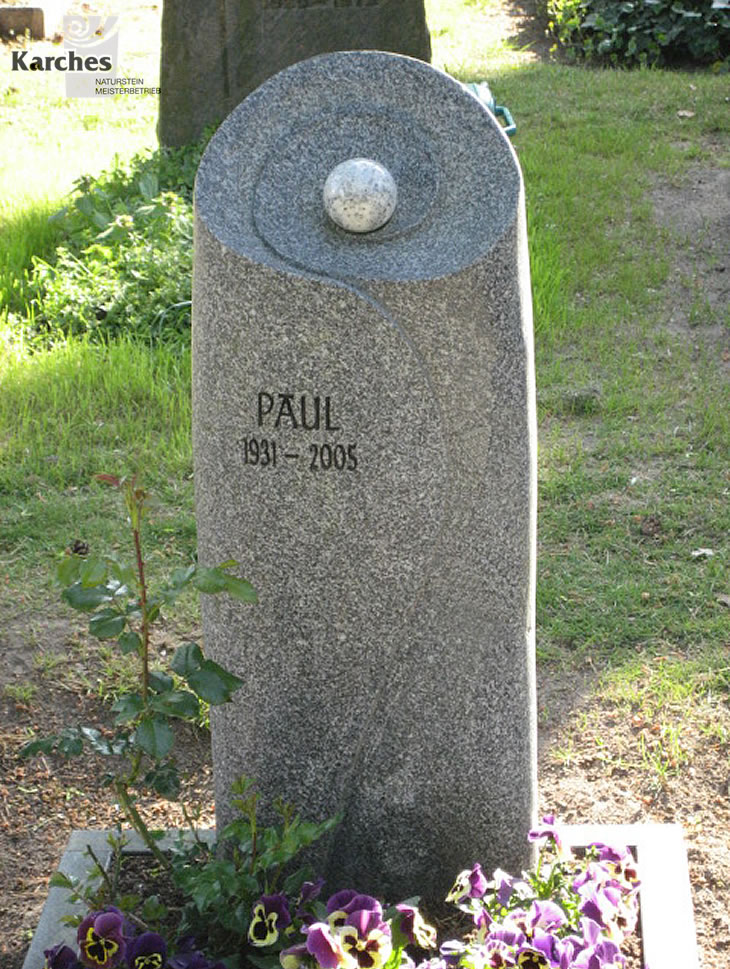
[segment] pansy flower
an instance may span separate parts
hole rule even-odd
[[[314,915],[309,906],[318,898],[324,883],[324,878],[320,877],[315,881],[307,881],[303,883],[300,894],[295,903],[294,919],[306,926],[316,922],[318,918]]]
[[[145,932],[128,943],[126,959],[129,969],[163,969],[166,960],[167,948],[164,939],[155,932]]]
[[[349,890],[345,890],[332,896],[327,902],[327,920],[330,926],[334,929],[344,926],[349,916],[356,912],[362,911],[374,913],[380,919],[383,913],[382,906],[378,900],[369,895],[354,893]]]
[[[518,951],[516,965],[520,969],[551,969],[552,964],[547,955],[530,944]]]
[[[638,889],[640,884],[635,861],[633,855],[628,847],[621,848],[595,841],[591,846],[598,854],[599,862],[607,865],[610,872],[616,877],[626,883],[629,888]]]
[[[281,931],[291,924],[291,917],[286,896],[282,893],[266,895],[260,897],[253,907],[253,913],[248,932],[248,938],[252,945],[259,947],[266,947],[276,942]]]
[[[437,932],[435,928],[427,924],[416,907],[402,903],[395,906],[401,917],[399,927],[402,934],[407,938],[409,943],[424,949],[436,948]]]
[[[445,901],[454,903],[459,906],[468,904],[469,900],[483,897],[489,884],[479,863],[475,863],[471,870],[464,870],[457,876],[456,880]]]
[[[44,951],[45,960],[44,969],[80,969],[81,965],[75,952],[68,946],[61,943],[51,948]]]
[[[550,900],[535,900],[532,904],[528,913],[529,924],[532,935],[538,927],[547,931],[551,931],[559,928],[566,924],[567,918],[562,908],[558,905]]]
[[[300,943],[283,950],[279,954],[279,959],[282,969],[297,969],[306,964],[308,955],[306,943]]]
[[[547,815],[542,818],[542,823],[528,832],[528,841],[538,843],[539,847],[547,841],[552,841],[556,851],[559,860],[564,861],[571,860],[573,856],[570,847],[563,842],[559,826],[556,822],[554,815]]]
[[[349,915],[344,926],[338,930],[339,938],[342,947],[353,963],[361,969],[378,969],[388,961],[392,951],[392,940],[389,925],[381,920],[381,914],[376,911],[360,909]]]
[[[114,909],[101,912],[91,912],[79,925],[77,939],[80,950],[82,963],[92,969],[111,969],[121,963],[125,956],[124,919],[120,912]]]
[[[318,922],[306,928],[306,950],[309,954],[313,955],[321,969],[338,969],[338,967],[354,967],[354,961],[345,950],[339,938],[339,932],[335,933],[328,923]]]

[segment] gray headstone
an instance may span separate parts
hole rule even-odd
[[[431,50],[423,0],[220,0],[164,0],[162,23],[159,138],[162,145],[179,146],[196,140],[208,124],[220,122],[244,98],[270,76],[295,63],[318,54],[355,49],[370,49],[395,52],[430,61]]]
[[[246,680],[233,705],[214,711],[212,729],[218,823],[230,821],[229,785],[242,772],[255,778],[265,796],[283,795],[309,818],[346,814],[321,861],[331,889],[347,885],[400,898],[416,893],[442,899],[458,870],[476,860],[518,871],[530,859],[525,836],[534,819],[536,787],[534,663],[535,423],[531,304],[522,180],[515,153],[490,113],[453,79],[419,61],[382,53],[353,52],[316,57],[277,74],[236,109],[213,138],[199,168],[196,189],[193,349],[194,442],[199,555],[206,565],[235,557],[259,592],[260,604],[246,607],[220,597],[204,603],[205,648]],[[382,227],[370,233],[346,231],[330,219],[323,204],[323,185],[340,162],[368,158],[388,170],[398,190],[395,211]]]

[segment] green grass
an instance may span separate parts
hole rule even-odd
[[[620,699],[637,677],[637,663],[648,664],[647,689],[667,711],[674,709],[678,686],[727,699],[730,685],[722,656],[728,637],[730,503],[727,456],[730,451],[730,389],[721,355],[702,323],[686,334],[666,329],[675,254],[688,243],[657,227],[648,192],[659,179],[680,180],[692,164],[728,165],[726,79],[706,73],[600,71],[520,60],[513,49],[480,46],[486,2],[451,2],[427,4],[436,63],[466,79],[487,78],[498,101],[509,106],[519,126],[514,142],[526,185],[535,323],[540,433],[539,480],[538,645],[541,662],[567,665],[596,661],[612,676],[599,689]],[[158,497],[149,532],[152,565],[164,572],[167,562],[194,555],[190,436],[190,360],[187,351],[116,340],[105,346],[74,338],[40,350],[20,346],[10,325],[0,321],[0,567],[5,578],[0,604],[12,611],[22,596],[47,596],[52,562],[62,549],[80,538],[100,549],[126,546],[113,495],[90,482],[97,472],[137,473]],[[15,242],[0,250],[0,297],[18,309],[23,297],[22,276],[33,254],[48,256],[54,239],[44,217],[60,201],[58,184],[41,180],[28,186],[29,198],[0,213]],[[151,143],[151,120],[107,114],[90,123],[80,108],[46,100],[40,106],[47,128],[57,118],[71,177],[82,175],[91,124],[100,149],[94,161],[103,168],[119,146],[119,120],[130,126],[129,148]],[[681,759],[678,739],[666,728],[661,749],[644,752],[655,770]],[[44,157],[50,167],[54,150],[40,145],[28,120],[23,158]],[[14,197],[15,182],[6,173],[2,197]],[[676,660],[656,666],[650,658],[670,653]],[[713,549],[712,557],[692,556],[699,547]],[[679,110],[692,110],[694,118],[678,118]]]
[[[183,477],[191,471],[190,433],[190,352],[161,348],[151,353],[146,346],[122,339],[104,346],[71,338],[50,350],[27,354],[6,354],[0,366],[3,390],[0,400],[0,448],[0,493],[12,494],[33,491],[39,481],[58,488],[86,484],[95,473],[143,472],[154,483],[158,478],[158,469],[163,467],[165,476]]]
[[[60,208],[75,179],[83,174],[96,174],[117,159],[121,161],[129,158],[142,148],[155,143],[156,101],[150,97],[120,97],[109,99],[65,98],[63,77],[56,73],[12,73],[10,56],[3,56],[0,60],[0,157],[4,162],[0,167],[0,322],[6,306],[21,310],[24,296],[23,270],[30,265],[30,255],[47,255],[51,250],[58,231],[48,220],[48,216]],[[151,84],[154,77],[148,70],[145,76]]]

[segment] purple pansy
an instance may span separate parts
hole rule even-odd
[[[180,940],[176,954],[168,960],[166,969],[225,969],[222,963],[218,961],[211,963],[205,955],[196,948],[195,939],[191,936],[187,936]]]
[[[416,907],[402,903],[395,906],[401,917],[399,927],[402,934],[407,937],[409,943],[424,949],[436,948],[437,934],[436,929],[426,923]]]
[[[287,898],[283,893],[261,896],[254,905],[252,917],[248,932],[248,938],[252,945],[259,947],[265,947],[271,945],[277,941],[280,931],[287,927],[292,921]]]
[[[339,937],[342,947],[354,964],[362,969],[378,969],[386,963],[392,951],[392,942],[390,926],[381,920],[381,913],[374,910],[359,909],[349,914],[345,924],[339,931]]]
[[[528,914],[529,924],[533,934],[536,928],[540,928],[547,931],[552,931],[560,928],[567,923],[567,918],[561,907],[555,903],[549,900],[536,900],[532,904]]]
[[[528,841],[537,843],[540,847],[547,841],[552,841],[554,846],[559,860],[565,861],[572,859],[572,853],[570,847],[564,843],[561,834],[560,828],[553,815],[547,815],[542,818],[542,823],[528,833]]]
[[[486,878],[479,863],[475,863],[471,870],[464,870],[459,873],[453,886],[445,900],[460,906],[468,904],[469,900],[482,898],[487,890],[489,883]]]
[[[124,918],[118,910],[111,908],[102,912],[91,912],[79,925],[77,939],[80,950],[81,962],[92,969],[111,969],[121,963],[125,956],[126,942],[124,935]]]
[[[352,889],[343,889],[331,895],[326,904],[326,909],[328,915],[335,911],[344,910],[351,900],[356,897],[359,893]]]
[[[44,950],[45,962],[44,969],[78,969],[81,965],[75,952],[68,946],[61,943],[49,949]]]
[[[347,966],[352,965],[352,961],[344,950],[338,937],[327,923],[317,922],[307,928],[306,949],[309,954],[313,955],[321,969],[336,969],[340,966]]]
[[[306,943],[299,943],[280,952],[279,959],[282,969],[296,969],[305,964],[307,960],[308,952]]]
[[[580,892],[582,900],[579,906],[579,910],[583,916],[595,922],[605,931],[615,931],[615,924],[621,902],[621,891],[606,885],[595,888],[588,885],[583,885]]]
[[[300,905],[314,900],[319,897],[320,893],[325,881],[324,877],[320,877],[314,881],[305,881],[302,885],[299,899]]]
[[[553,969],[553,965],[549,956],[532,942],[529,942],[517,952],[516,965],[520,969]]]
[[[155,932],[145,932],[128,943],[126,957],[129,969],[161,969],[165,964],[167,949],[164,939]]]
[[[350,916],[358,912],[372,913],[381,919],[383,912],[381,903],[372,896],[351,892],[351,890],[335,893],[327,902],[327,920],[330,926],[334,930],[342,928],[346,923]]]
[[[639,888],[638,874],[634,858],[628,847],[617,847],[599,842],[595,842],[590,846],[598,852],[599,862],[608,866],[610,873],[624,881],[630,888]]]
[[[498,901],[502,906],[506,906],[514,892],[516,881],[510,874],[500,869],[496,869],[493,873],[493,878],[488,887],[493,890]]]

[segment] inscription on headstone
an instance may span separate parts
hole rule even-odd
[[[418,893],[442,900],[456,871],[476,860],[515,871],[525,864],[526,833],[533,822],[536,790],[534,662],[535,423],[530,294],[522,180],[514,152],[491,114],[454,80],[418,61],[383,53],[353,52],[314,58],[283,71],[243,102],[216,133],[201,164],[197,179],[193,310],[195,466],[199,553],[205,565],[236,557],[260,594],[255,610],[213,598],[203,606],[205,647],[246,681],[233,704],[215,712],[212,729],[218,823],[230,821],[229,785],[241,772],[257,778],[264,796],[282,795],[319,820],[343,810],[344,821],[318,859],[332,889],[348,885],[398,898]],[[349,231],[330,217],[324,188],[332,172],[347,159],[370,159],[392,177],[398,196],[387,220],[371,232]],[[382,186],[369,167],[356,166],[344,200],[368,208],[379,201]]]
[[[371,49],[396,52],[427,61],[431,55],[430,38],[424,13],[424,0],[225,0],[164,0],[162,24],[159,136],[162,145],[179,146],[198,139],[206,126],[221,121],[241,100],[270,76],[292,64],[318,54],[351,49]]]

